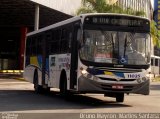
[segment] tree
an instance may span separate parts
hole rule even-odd
[[[82,0],[82,5],[77,11],[77,15],[85,13],[117,13],[130,14],[138,16],[146,15],[145,14],[143,11],[136,11],[131,8],[123,9],[122,6],[119,6],[115,4],[108,4],[108,2],[107,2],[108,0]]]
[[[150,31],[152,39],[153,45],[158,47],[159,49],[160,47],[160,39],[159,41],[160,36],[160,32],[157,28],[156,26],[156,22],[153,20],[151,22],[150,29],[151,27]]]

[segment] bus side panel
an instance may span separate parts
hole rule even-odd
[[[41,62],[41,56],[34,56],[30,57],[26,57],[27,62],[26,63],[26,67],[25,65],[23,77],[28,81],[32,83],[33,83],[34,73],[35,69],[37,69],[38,73],[38,79],[39,85],[42,85],[41,81],[42,83],[42,77]]]
[[[78,58],[78,64],[77,77],[77,92],[79,88],[79,80],[82,75],[82,68],[85,69],[87,69],[87,65],[86,67],[81,61],[79,55]]]
[[[68,90],[70,85],[69,80],[70,82],[69,78],[70,80],[70,64],[71,54],[61,54],[59,55],[50,55],[49,58],[49,82],[48,84],[50,87],[59,88],[60,81],[60,77],[62,70],[65,70],[67,78],[67,88]]]
[[[32,65],[28,65],[30,66],[25,67],[24,71],[23,76],[25,79],[26,80],[32,83],[33,83],[33,79],[35,67],[32,66]]]
[[[46,68],[45,73],[45,84],[48,84],[49,76],[49,58],[46,58],[46,66],[45,70]],[[41,79],[42,79],[42,78],[41,77]]]
[[[59,82],[57,78],[59,78],[58,74],[59,75],[60,75],[57,70],[58,69],[58,65],[56,64],[57,60],[57,56],[55,55],[50,55],[49,58],[49,77],[48,86],[50,87],[59,88]]]

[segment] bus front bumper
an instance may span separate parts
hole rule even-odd
[[[149,79],[148,81],[147,79],[146,81],[142,83],[128,82],[130,83],[124,82],[120,82],[114,81],[116,82],[110,81],[112,82],[108,81],[107,81],[104,83],[105,82],[101,83],[103,82],[87,79],[86,77],[82,76],[80,76],[78,80],[78,92],[83,93],[103,93],[101,94],[110,93],[133,93],[138,94],[149,95],[150,83]]]

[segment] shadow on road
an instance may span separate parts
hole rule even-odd
[[[151,85],[150,88],[152,90],[159,90],[160,92],[160,84],[153,84],[155,85]]]
[[[0,90],[0,111],[17,111],[36,110],[48,110],[71,109],[88,109],[105,108],[128,107],[132,107],[129,105],[123,104],[114,102],[114,101],[101,100],[101,99],[91,97],[84,95],[73,95],[69,98],[66,99],[62,98],[59,94],[59,92],[53,92],[53,91],[47,94],[37,94],[33,92],[35,91],[29,90]]]

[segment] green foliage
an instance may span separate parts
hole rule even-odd
[[[156,22],[153,20],[152,19],[150,27],[150,31],[152,39],[152,41],[155,47],[156,45],[159,49],[160,47],[160,39],[159,41],[160,35],[160,30],[159,32],[156,26]]]
[[[106,4],[108,3],[107,0],[82,0],[82,4],[81,9],[80,7],[77,11],[77,15],[87,13],[114,13],[129,14],[138,16],[142,16],[143,15],[144,17],[145,13],[142,11],[136,11],[130,8],[124,9],[123,10],[122,6],[119,6],[115,4],[111,5],[112,4]]]

